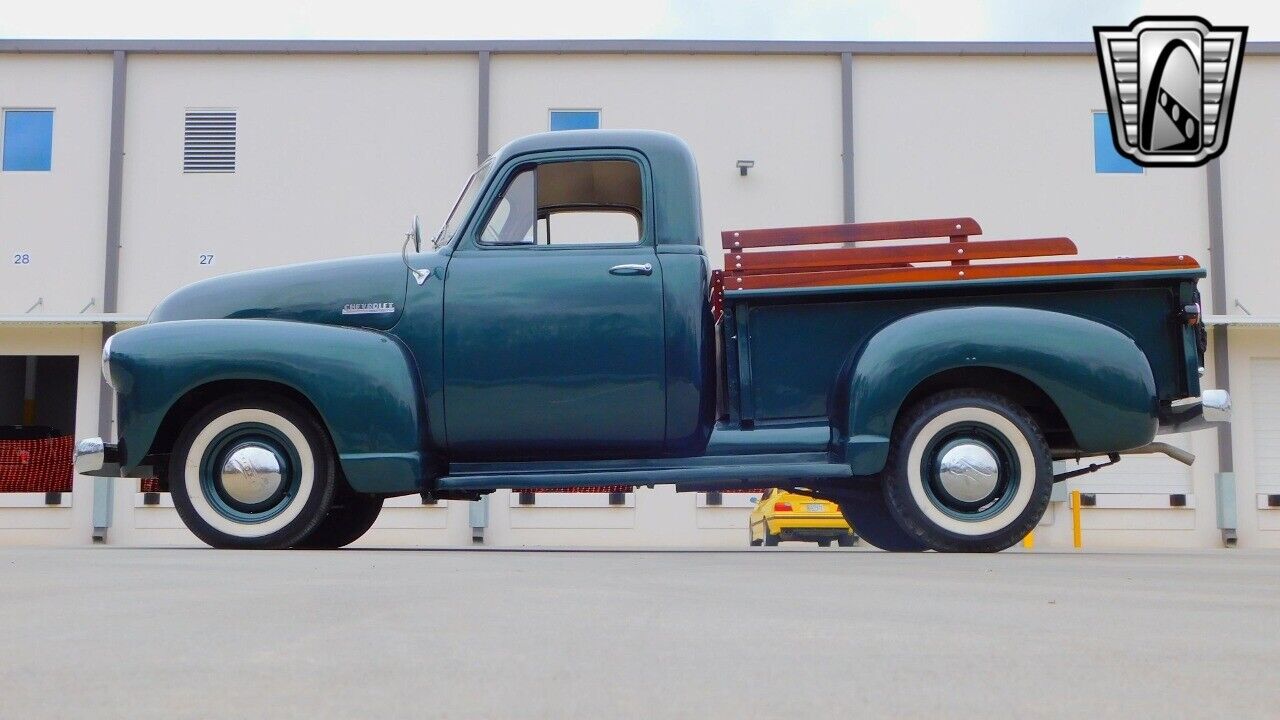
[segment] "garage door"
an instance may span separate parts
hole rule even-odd
[[[1251,364],[1251,378],[1254,436],[1254,465],[1256,476],[1256,493],[1275,494],[1280,493],[1280,359],[1254,359]]]

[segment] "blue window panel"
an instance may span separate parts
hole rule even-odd
[[[53,111],[45,110],[5,110],[4,115],[3,159],[0,171],[51,171],[51,161]]]
[[[1112,130],[1108,113],[1104,112],[1094,112],[1093,118],[1095,173],[1143,173],[1142,167],[1133,162],[1118,152],[1113,141]]]
[[[550,130],[554,131],[565,130],[590,129],[600,129],[600,112],[596,110],[552,110],[550,114]]]

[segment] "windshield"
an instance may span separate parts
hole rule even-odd
[[[492,157],[484,162],[472,175],[464,187],[445,222],[433,240],[433,247],[439,247],[447,242],[457,231],[460,224],[466,216],[475,200],[476,196],[484,184],[492,165]]]

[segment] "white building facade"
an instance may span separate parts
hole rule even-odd
[[[1082,517],[1085,546],[1280,547],[1280,254],[1272,246],[1271,199],[1280,184],[1280,42],[1248,45],[1226,154],[1202,168],[1141,169],[1120,163],[1094,129],[1106,106],[1092,43],[843,43],[634,41],[366,42],[327,41],[145,42],[0,40],[0,160],[0,425],[47,425],[62,435],[114,437],[109,401],[98,371],[102,340],[116,329],[141,322],[167,292],[204,277],[264,266],[397,250],[413,214],[431,228],[445,216],[463,180],[490,151],[517,137],[565,123],[671,131],[687,140],[699,162],[705,230],[713,259],[719,230],[972,215],[992,238],[1069,235],[1085,257],[1189,254],[1210,270],[1201,287],[1212,330],[1205,386],[1229,388],[1236,405],[1231,427],[1166,438],[1198,456],[1190,469],[1163,458],[1139,457],[1065,484],[1087,494]],[[417,496],[392,500],[364,544],[429,545],[746,546],[748,496],[679,494],[662,486],[623,494],[540,495],[532,502],[501,490],[482,503],[451,501],[425,506]],[[69,493],[0,492],[0,543],[194,544],[164,494],[141,493],[137,480],[76,477]],[[1036,534],[1036,547],[1071,546],[1071,517],[1060,494]],[[0,488],[20,470],[0,467]]]

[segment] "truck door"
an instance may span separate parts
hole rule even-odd
[[[444,311],[445,424],[450,452],[457,459],[572,459],[648,457],[661,452],[665,431],[664,327],[661,269],[645,221],[649,201],[639,157],[590,157],[528,163],[510,167],[496,178],[492,199],[459,242],[446,270]]]

